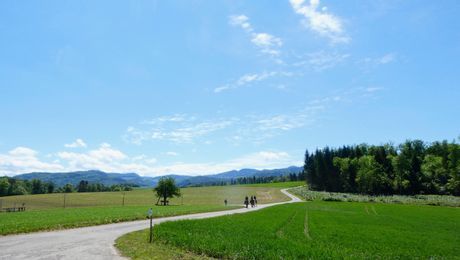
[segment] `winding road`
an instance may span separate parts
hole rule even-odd
[[[115,240],[119,237],[127,233],[148,228],[149,224],[148,220],[141,220],[139,221],[127,222],[55,231],[16,235],[4,236],[0,236],[0,259],[89,259],[93,260],[98,259],[123,259],[114,247]],[[284,190],[280,191],[292,199],[290,201],[275,203],[258,205],[258,207],[247,209],[243,208],[232,210],[193,214],[176,216],[172,217],[158,218],[153,220],[155,224],[163,222],[187,219],[201,219],[226,215],[244,213],[262,209],[268,207],[287,203],[300,202],[300,199]]]

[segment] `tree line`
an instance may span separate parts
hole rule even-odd
[[[446,141],[429,143],[418,140],[409,140],[397,146],[391,144],[377,145],[369,145],[365,144],[335,148],[326,147],[311,153],[307,150],[305,154],[305,160],[304,169],[309,187],[314,190],[321,190],[333,192],[345,192],[380,195],[400,194],[404,195],[427,194],[441,194],[460,195],[460,145],[454,141],[450,142]]]
[[[138,186],[131,184],[119,184],[108,186],[104,185],[100,183],[90,183],[85,180],[80,181],[77,185],[67,184],[61,187],[57,187],[53,182],[45,182],[38,179],[26,180],[21,180],[4,176],[6,177],[0,177],[0,196],[22,195],[31,194],[63,193],[80,192],[96,192],[119,191],[125,191],[132,190],[132,188]]]
[[[212,182],[208,182],[193,184],[189,186],[195,187],[206,186],[221,186],[234,185],[249,184],[272,183],[277,182],[300,181],[305,181],[306,177],[304,172],[300,172],[298,173],[291,173],[286,175],[280,176],[256,176],[246,177],[232,178],[228,180],[221,180]]]

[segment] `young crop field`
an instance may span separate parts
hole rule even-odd
[[[340,258],[397,259],[430,258],[434,259],[457,258],[460,254],[460,208],[371,203],[312,201],[276,206],[245,214],[198,220],[190,220],[162,223],[154,228],[154,244],[148,244],[148,230],[140,231],[123,236],[117,240],[117,246],[124,255],[137,259],[172,257],[183,257],[187,259],[199,258],[203,255],[216,258],[243,259],[309,259]]]
[[[189,188],[181,189],[183,196],[179,198],[170,199],[170,206],[154,206],[156,200],[152,189],[141,189],[125,192],[123,205],[123,192],[81,193],[31,195],[1,197],[3,207],[25,204],[27,208],[26,212],[0,213],[0,235],[38,231],[69,228],[145,219],[147,211],[150,207],[154,207],[155,217],[178,215],[231,209],[243,206],[243,201],[245,196],[257,195],[259,204],[290,200],[280,192],[280,187],[247,186],[243,185],[240,186],[224,186]],[[224,199],[228,199],[228,206],[224,206]]]

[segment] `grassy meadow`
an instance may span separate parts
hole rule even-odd
[[[65,194],[61,193],[0,197],[0,200],[4,208],[25,203],[27,210],[39,210],[64,208],[64,200],[66,208],[83,207],[122,206],[124,196],[124,206],[130,206],[151,205],[155,204],[157,200],[153,193],[152,189],[135,189],[131,191],[121,192],[70,193]],[[182,198],[174,198],[170,200],[170,205],[222,205],[225,198],[229,204],[238,205],[242,205],[245,196],[257,195],[260,204],[289,200],[288,198],[280,192],[280,188],[288,188],[298,186],[304,184],[301,182],[285,182],[283,183],[277,183],[246,185],[224,186],[196,187],[188,188],[181,188]]]
[[[312,201],[276,206],[245,214],[198,220],[188,220],[162,223],[154,228],[154,244],[148,244],[148,230],[130,233],[118,239],[116,245],[124,255],[137,259],[179,259],[201,259],[204,255],[208,257],[231,259],[317,259],[332,258],[403,259],[426,258],[434,259],[457,258],[460,254],[460,208],[371,203]]]
[[[179,215],[193,213],[223,210],[242,207],[244,196],[256,195],[260,204],[290,200],[289,198],[280,192],[280,188],[292,187],[295,183],[283,183],[283,185],[277,184],[271,184],[255,186],[247,185],[186,188],[181,189],[183,196],[179,198],[170,199],[170,206],[154,206],[156,199],[152,189],[136,189],[132,191],[125,192],[123,205],[123,192],[76,193],[62,194],[48,194],[13,196],[0,198],[3,207],[25,204],[27,212],[0,213],[0,235],[78,227],[111,223],[144,219],[148,208],[154,207],[155,217]],[[224,199],[228,199],[228,206],[224,206]],[[64,209],[64,195],[66,206]]]

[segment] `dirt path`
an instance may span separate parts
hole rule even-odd
[[[123,259],[118,253],[113,245],[116,238],[124,234],[135,231],[148,228],[148,220],[142,220],[140,221],[127,222],[105,225],[95,226],[65,230],[6,236],[0,237],[0,259],[89,259],[93,260],[98,259]],[[277,203],[259,205],[258,207],[246,209],[246,208],[224,211],[194,214],[154,219],[154,223],[157,224],[162,222],[186,219],[200,219],[249,212],[276,205],[301,201],[300,199],[290,194],[284,189],[280,191],[292,199],[290,201]]]

